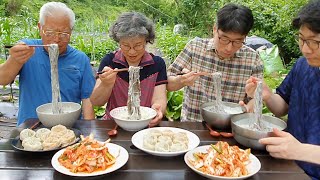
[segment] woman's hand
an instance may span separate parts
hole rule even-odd
[[[149,127],[153,127],[157,125],[162,121],[163,115],[162,111],[161,110],[161,105],[157,104],[153,104],[151,108],[155,110],[156,110],[157,114],[155,118],[151,121],[150,120]]]
[[[104,67],[102,71],[103,73],[99,75],[99,79],[100,79],[102,84],[105,86],[113,86],[115,83],[117,72],[113,69],[107,66],[105,67]]]

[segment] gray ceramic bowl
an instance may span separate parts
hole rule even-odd
[[[228,102],[222,102],[225,107],[229,109],[228,110],[227,113],[218,113],[214,112],[210,109],[215,103],[213,100],[212,102],[208,102],[201,105],[201,114],[204,121],[205,121],[211,126],[215,128],[222,129],[227,129],[231,127],[231,117],[233,117],[235,115],[244,113],[246,111],[245,108],[236,103]]]
[[[39,120],[44,126],[49,128],[59,124],[63,125],[70,128],[73,127],[74,123],[80,118],[81,109],[81,105],[77,103],[71,102],[61,102],[62,106],[62,109],[63,113],[61,114],[53,114],[52,111],[52,103],[42,104],[44,105],[39,106],[36,110]]]
[[[130,131],[137,131],[142,129],[148,126],[149,122],[157,115],[157,113],[154,109],[147,107],[140,107],[142,117],[138,120],[134,119],[128,119],[128,111],[127,106],[123,106],[111,110],[110,113],[111,116],[120,127],[125,130]]]
[[[243,114],[234,116],[231,118],[231,122],[232,132],[236,141],[244,146],[260,150],[265,150],[265,145],[260,144],[258,141],[262,138],[273,136],[273,133],[269,131],[263,131],[253,130],[249,128],[249,125],[254,117],[254,113],[245,113]],[[286,122],[278,118],[272,116],[262,115],[262,121],[269,127],[274,127],[280,129],[278,130],[283,130],[287,127]]]

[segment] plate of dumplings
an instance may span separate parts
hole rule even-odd
[[[177,156],[186,153],[186,152],[195,148],[199,145],[200,141],[199,137],[195,134],[187,130],[179,128],[169,127],[153,127],[155,128],[150,128],[142,130],[137,132],[133,135],[131,140],[134,146],[143,151],[150,154],[157,156],[166,156],[168,157],[173,156]]]
[[[66,127],[62,125],[56,125],[50,129],[46,128],[41,128],[33,130],[31,129],[24,129],[21,131],[19,136],[12,140],[11,144],[15,149],[23,151],[32,152],[44,152],[58,150],[70,145],[71,145],[79,141],[81,132],[79,130],[75,129],[69,129]]]

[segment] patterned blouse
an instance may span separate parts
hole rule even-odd
[[[221,90],[222,94],[222,101],[238,103],[241,100],[247,100],[246,97],[245,88],[246,80],[253,76],[260,78],[263,78],[263,63],[257,53],[252,49],[244,45],[243,47],[238,50],[232,58],[228,58],[221,60],[215,52],[215,49],[213,39],[207,39],[195,38],[189,42],[173,63],[168,67],[168,76],[174,76],[185,68],[195,72],[207,72],[211,73],[216,72],[221,72],[222,74]],[[214,86],[212,76],[200,76],[193,86],[188,86],[184,88],[184,98],[181,117],[181,121],[202,121],[202,118],[200,114],[200,108],[201,104],[215,99]]]

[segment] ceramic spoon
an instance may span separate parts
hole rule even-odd
[[[220,135],[227,138],[232,137],[233,137],[233,134],[228,132],[220,132]]]
[[[108,131],[108,135],[110,136],[114,136],[117,135],[117,129],[118,125],[116,125],[112,130]]]
[[[204,123],[209,130],[210,131],[210,135],[214,137],[216,137],[220,136],[220,133],[216,131],[214,131],[205,121]]]

